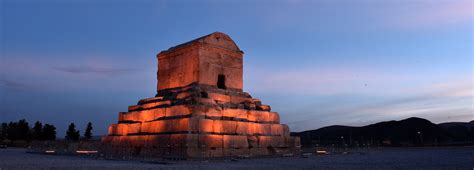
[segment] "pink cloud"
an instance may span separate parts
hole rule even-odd
[[[89,55],[71,57],[66,59],[55,57],[48,58],[41,56],[24,54],[20,55],[10,55],[4,58],[0,64],[0,88],[9,88],[5,90],[23,89],[28,90],[55,91],[59,91],[75,89],[99,89],[105,86],[114,87],[108,89],[129,89],[131,82],[148,82],[148,84],[143,84],[151,87],[155,85],[153,76],[156,76],[155,69],[150,67],[140,67],[134,63],[125,63],[113,60],[109,57]],[[127,79],[128,81],[124,83],[122,79]],[[154,66],[154,63],[149,66]]]
[[[423,3],[418,3],[410,2],[402,6],[398,7],[394,10],[389,10],[389,14],[383,18],[387,26],[391,27],[407,29],[413,29],[444,26],[466,23],[473,23],[473,2],[469,0],[461,0],[457,1],[420,1]]]
[[[398,93],[399,87],[395,87],[401,82],[411,81],[413,78],[409,76],[401,74],[391,73],[382,70],[372,69],[367,69],[358,67],[338,66],[333,66],[331,67],[322,67],[314,68],[310,67],[290,70],[291,69],[281,70],[262,70],[253,68],[249,68],[252,75],[249,79],[245,81],[244,87],[252,91],[256,91],[264,93],[271,93],[276,92],[281,93],[304,94],[344,94],[355,93],[359,94],[370,93],[380,93],[389,94]]]
[[[255,68],[246,69],[253,73],[244,86],[250,89],[246,91],[273,94],[310,95],[319,96],[330,95],[347,96],[345,102],[352,100],[356,103],[332,103],[320,105],[324,108],[315,107],[314,101],[298,101],[299,107],[286,111],[282,115],[289,125],[296,130],[303,130],[336,124],[353,125],[362,125],[390,119],[401,119],[415,116],[429,119],[435,122],[456,121],[465,121],[474,119],[474,84],[471,74],[463,75],[451,75],[447,77],[433,77],[422,74],[405,74],[393,70],[373,69],[368,69],[353,67],[333,66],[321,68],[304,68],[276,71],[259,70]],[[357,103],[357,98],[350,99],[352,95],[365,96],[371,96],[362,103]]]

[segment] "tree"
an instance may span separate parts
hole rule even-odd
[[[2,123],[1,128],[0,136],[0,140],[4,140],[8,138],[7,133],[8,135],[7,131],[8,133],[8,124],[6,123]]]
[[[21,119],[18,123],[18,131],[19,139],[22,140],[31,140],[30,128],[28,123],[25,119]]]
[[[56,129],[54,125],[46,124],[45,124],[42,131],[43,131],[43,139],[46,140],[55,140],[56,138]]]
[[[30,128],[27,121],[24,119],[21,120],[17,122],[11,122],[8,124],[7,133],[8,139],[13,140],[30,140]]]
[[[88,140],[90,140],[92,137],[92,128],[93,130],[92,124],[90,121],[87,125],[84,135],[84,138]]]
[[[33,131],[32,135],[32,139],[35,140],[43,140],[43,127],[42,123],[41,123],[38,121],[37,121],[34,126],[32,130]]]
[[[18,132],[17,126],[18,128],[18,123],[16,122],[9,122],[8,125],[7,131],[7,135],[5,136],[7,136],[9,140],[17,140],[19,137],[18,133],[17,130]]]
[[[66,140],[70,140],[75,141],[79,140],[80,135],[80,131],[76,130],[75,127],[76,127],[74,123],[71,123],[69,126],[65,136]]]

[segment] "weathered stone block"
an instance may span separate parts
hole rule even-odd
[[[102,145],[106,145],[111,144],[113,139],[115,136],[102,136],[101,139],[101,143]]]
[[[272,146],[272,137],[270,136],[258,136],[258,147],[262,148],[266,148]]]
[[[207,153],[205,152],[203,148],[193,147],[188,147],[186,150],[188,156],[194,158],[205,158],[207,157]]]
[[[276,112],[269,112],[269,120],[267,121],[275,123],[280,123],[280,117],[278,113]]]
[[[164,118],[166,115],[166,109],[164,108],[155,108],[148,111],[152,114],[153,114],[153,119],[151,120],[161,119],[159,118]]]
[[[171,134],[170,139],[170,146],[174,148],[182,148],[186,147],[187,141],[187,134]]]
[[[128,109],[129,113],[131,111],[134,111],[140,109],[140,105],[131,105],[133,106],[129,106]]]
[[[191,96],[191,93],[187,92],[183,92],[179,93],[176,97],[176,99],[180,100]]]
[[[237,122],[235,121],[221,121],[223,126],[223,133],[226,134],[236,134],[237,126]]]
[[[285,146],[285,141],[284,137],[280,136],[272,136],[271,139],[272,137],[271,142],[272,140],[271,146],[274,147],[285,147],[286,145]]]
[[[136,113],[133,114],[137,114],[138,119],[136,121],[144,122],[149,121],[151,121],[155,119],[156,118],[154,113],[152,112],[154,111],[148,110],[141,110],[143,111],[139,111]]]
[[[140,104],[145,103],[151,101],[158,100],[162,100],[163,98],[163,96],[159,96],[157,97],[149,98],[140,100],[139,103]]]
[[[143,147],[145,143],[145,140],[143,139],[147,139],[143,136],[126,136],[124,140],[126,140],[130,148],[131,147]]]
[[[194,98],[194,101],[195,99],[197,103],[203,104],[212,105],[216,104],[215,100],[208,98]]]
[[[259,141],[257,136],[252,135],[248,135],[247,138],[249,146],[249,147],[254,148],[260,147],[259,146]]]
[[[180,87],[185,86],[193,82],[198,82],[198,76],[196,71],[198,68],[198,50],[188,50],[184,49],[180,53],[170,54],[162,54],[158,55],[158,85],[157,83],[158,90]]]
[[[150,122],[146,122],[142,123],[141,132],[144,133],[160,133],[166,131],[166,127],[164,122],[162,121],[154,121]]]
[[[269,122],[269,118],[270,112],[265,111],[249,110],[248,113],[248,119],[249,121],[258,122]]]
[[[157,107],[165,105],[170,105],[171,103],[171,101],[169,100],[164,100],[166,101],[161,101],[149,103],[144,104],[140,106],[141,108],[145,109],[154,108],[152,107]]]
[[[188,118],[188,133],[199,133],[200,125],[201,127],[200,122],[201,120],[205,118],[201,117],[195,117],[197,116]]]
[[[200,119],[199,122],[199,132],[202,133],[213,133],[213,120],[207,119]]]
[[[118,121],[121,122],[119,121],[124,121],[124,119],[125,121],[124,116],[127,112],[119,112],[118,117]]]
[[[167,134],[162,134],[158,135],[148,135],[147,140],[144,145],[150,148],[160,148],[169,147],[171,146],[170,141],[170,139],[171,135]]]
[[[211,117],[220,118],[222,117],[222,110],[220,108],[216,107],[209,106],[203,105],[196,105],[198,106],[193,106],[193,115],[199,116],[199,115]]]
[[[186,147],[189,148],[195,148],[199,147],[199,135],[197,134],[186,134]]]
[[[271,109],[272,108],[268,105],[258,105],[256,106],[258,110],[266,111],[270,111]]]
[[[222,148],[223,146],[223,135],[216,135],[200,134],[198,138],[199,138],[199,147],[204,148]]]
[[[239,103],[247,101],[252,102],[252,98],[247,98],[236,96],[230,96],[230,102],[233,103]]]
[[[285,145],[288,147],[301,147],[300,138],[300,137],[289,136],[285,136],[284,139]]]
[[[251,135],[257,135],[255,134],[262,135],[266,135],[271,133],[271,126],[270,124],[266,124],[256,123],[249,122],[248,125],[248,134]]]
[[[140,129],[141,123],[137,123],[127,124],[122,123],[118,124],[113,124],[109,126],[108,133],[111,135],[125,135],[139,133],[140,131]]]
[[[122,115],[122,120],[125,121],[137,121],[139,120],[139,116],[138,115],[139,111],[133,111],[131,112],[127,112]]]
[[[169,123],[168,126],[168,132],[189,132],[190,128],[189,127],[189,118],[183,118],[179,119],[167,120],[162,120]]]
[[[247,125],[247,134],[251,135],[258,134],[259,134],[259,129],[257,128],[259,128],[257,124],[256,123],[248,122]]]
[[[121,140],[122,136],[114,136],[111,141],[112,146],[115,147],[122,145],[121,144]]]
[[[236,134],[241,135],[245,135],[249,134],[248,127],[248,125],[249,127],[248,122],[236,122],[237,126],[236,130]]]
[[[223,147],[226,148],[248,148],[249,144],[248,143],[247,136],[233,135],[223,135]]]
[[[282,131],[284,131],[284,127],[280,124],[272,124],[270,125],[271,129],[271,133],[269,134],[274,135],[276,135],[283,136],[284,132]]]
[[[271,125],[273,124],[261,124],[261,125],[263,129],[263,133],[261,134],[270,135],[271,135]]]
[[[207,152],[206,150],[207,154],[207,157],[222,157],[223,155],[223,148],[218,148],[213,147],[209,148],[206,148]]]
[[[231,101],[230,98],[230,96],[229,95],[225,95],[217,93],[208,93],[208,97],[211,99],[213,99],[213,100],[222,102],[226,103]]]
[[[143,110],[136,113],[138,118],[137,122],[138,121],[142,122],[151,121],[163,117],[160,112],[160,110],[150,109],[152,110]]]
[[[258,106],[262,105],[261,100],[260,99],[252,98],[252,103],[256,104]]]
[[[223,121],[219,120],[213,120],[213,133],[224,133],[224,126]]]
[[[164,110],[166,110],[166,117],[170,117],[179,116],[188,115],[192,113],[192,112],[191,108],[185,105],[178,105],[174,106],[168,107]]]
[[[222,112],[223,113],[222,116],[225,117],[233,118],[238,120],[242,120],[247,119],[247,114],[248,114],[247,112],[249,111],[242,109],[223,109]]]

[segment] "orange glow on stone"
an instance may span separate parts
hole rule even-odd
[[[120,158],[141,157],[179,156],[212,157],[248,155],[268,155],[276,151],[269,151],[268,147],[273,147],[286,152],[297,152],[300,145],[299,138],[290,137],[288,125],[280,124],[279,114],[271,111],[270,106],[262,104],[261,100],[253,98],[247,93],[242,91],[243,83],[243,53],[227,35],[218,32],[187,43],[161,52],[157,55],[158,63],[158,80],[156,97],[140,100],[137,105],[128,106],[128,112],[119,112],[118,123],[110,125],[108,129],[108,136],[102,137],[102,144],[106,155],[116,155]],[[94,152],[86,150],[78,150],[77,153],[85,154]]]

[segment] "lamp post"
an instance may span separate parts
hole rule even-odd
[[[345,148],[345,145],[344,136],[341,136],[342,143]]]
[[[423,146],[423,142],[422,133],[423,132],[419,131],[417,133],[419,137],[421,144],[421,146]]]

